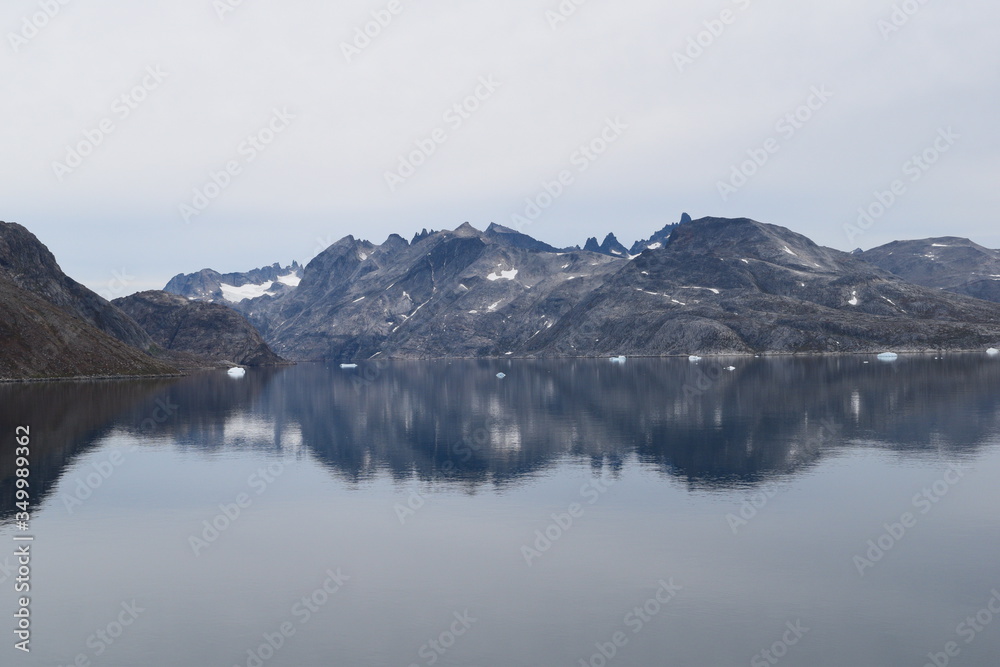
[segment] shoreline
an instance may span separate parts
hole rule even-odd
[[[277,368],[309,363],[322,364],[400,362],[479,361],[511,361],[605,360],[618,357],[608,355],[536,357],[511,356],[442,357],[389,357],[374,359],[344,361],[338,360],[302,360],[267,366],[247,367],[235,364],[231,367],[254,368]],[[729,352],[653,355],[621,355],[628,359],[688,359],[693,355],[703,359],[742,358],[746,359],[790,357],[837,357],[878,356],[881,352],[865,351],[861,352],[763,352],[759,353]],[[188,370],[170,374],[136,375],[92,375],[43,378],[0,378],[0,384],[13,384],[131,380],[184,378],[198,373],[221,370],[226,367],[215,366]],[[892,350],[899,356],[958,354],[981,354],[990,357],[985,349],[958,349],[928,350]]]

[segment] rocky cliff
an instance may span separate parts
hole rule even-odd
[[[147,291],[114,300],[113,304],[137,321],[162,349],[194,354],[214,361],[253,366],[273,365],[283,362],[268,346],[257,331],[241,314],[222,304],[197,301],[161,291]]]

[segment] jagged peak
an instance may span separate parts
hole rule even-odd
[[[436,232],[434,230],[428,231],[425,227],[419,233],[415,234],[410,244],[414,245],[425,239]]]
[[[467,237],[479,236],[482,233],[467,221],[451,232],[456,236]]]

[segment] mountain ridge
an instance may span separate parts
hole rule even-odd
[[[393,234],[382,246],[347,235],[304,266],[301,285],[278,295],[266,295],[236,304],[280,355],[295,360],[356,360],[381,356],[406,358],[633,355],[861,351],[983,348],[1000,343],[1000,315],[995,307],[983,301],[913,285],[855,255],[824,247],[789,229],[748,219],[704,218],[695,221],[685,214],[679,223],[665,226],[640,253],[621,257],[588,248],[560,250],[495,224],[482,232],[466,222],[455,229],[420,233],[410,245]]]

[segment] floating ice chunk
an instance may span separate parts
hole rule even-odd
[[[698,362],[702,360],[702,357],[695,355],[690,355],[688,359],[691,362]]]
[[[724,370],[729,371],[731,372],[736,370],[737,369],[733,366],[729,366],[724,369]]]
[[[878,355],[878,360],[883,361],[895,361],[898,357],[897,353],[889,352],[885,352]]]
[[[497,373],[496,377],[499,379],[504,379],[506,376],[506,374],[502,372],[498,373]]]
[[[351,369],[356,368],[359,366],[357,364],[349,363],[343,363],[339,365],[341,369]]]
[[[995,356],[1000,355],[1000,350],[991,347],[987,350],[987,354],[991,356]]]
[[[622,364],[626,362],[626,358],[623,354],[622,356],[613,357],[609,358],[612,363],[617,363]]]
[[[230,377],[235,378],[243,378],[246,373],[245,369],[240,367],[231,367],[227,372]]]

